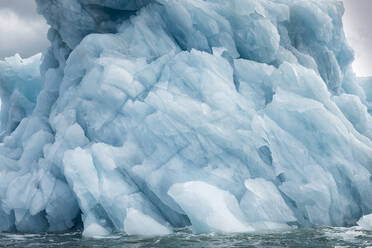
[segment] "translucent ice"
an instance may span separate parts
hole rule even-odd
[[[178,204],[185,212],[190,219],[194,232],[200,233],[201,232],[245,232],[255,230],[243,222],[244,218],[236,198],[228,192],[219,189],[213,186],[203,182],[192,181],[182,184],[175,184],[170,188],[168,193]]]
[[[58,231],[84,226],[84,236],[100,236],[119,231],[135,235],[165,235],[177,228],[191,225],[194,232],[241,232],[321,225],[340,226],[354,224],[363,216],[372,213],[372,78],[357,78],[351,70],[353,53],[346,43],[342,25],[343,5],[336,0],[121,0],[37,0],[39,12],[44,15],[51,27],[48,36],[51,46],[46,54],[23,59],[17,55],[0,62],[1,123],[0,150],[0,230],[33,232],[44,231]]]
[[[364,216],[356,223],[359,225],[359,226],[366,230],[370,230],[371,232],[372,228],[372,214]]]

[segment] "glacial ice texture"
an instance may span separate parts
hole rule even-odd
[[[16,56],[0,62],[1,124],[0,143],[0,231],[36,232],[65,230],[82,225],[86,236],[103,236],[117,231],[139,235],[162,235],[170,233],[176,228],[191,225],[194,232],[242,232],[328,225],[339,226],[355,224],[360,217],[372,213],[372,79],[355,77],[351,69],[353,53],[346,43],[342,26],[343,4],[333,0],[102,0],[37,0],[39,12],[44,15],[51,27],[48,36],[52,44],[47,53],[26,59]]]
[[[361,228],[367,230],[372,231],[372,214],[368,214],[370,215],[363,216],[357,223]]]

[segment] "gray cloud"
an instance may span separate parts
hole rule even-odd
[[[16,53],[18,53],[23,57],[27,57],[45,50],[50,45],[46,37],[48,26],[42,16],[38,15],[36,11],[36,5],[34,0],[0,0],[0,59],[5,57],[12,56]]]
[[[353,64],[354,71],[360,76],[368,76],[372,75],[372,7],[372,0],[343,0],[345,8],[345,13],[343,18],[345,33],[350,44],[353,48],[355,52],[355,60]]]
[[[28,19],[38,19],[39,17],[38,13],[36,11],[36,3],[32,0],[1,0],[0,3],[0,9],[6,8],[7,9],[11,9],[9,10],[13,11],[23,18]]]

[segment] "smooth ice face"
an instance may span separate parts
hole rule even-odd
[[[291,209],[286,204],[276,186],[272,183],[261,178],[249,179],[245,181],[245,186],[247,190],[240,202],[240,207],[244,212],[247,219],[249,219],[249,223],[254,223],[257,229],[275,229],[275,225],[279,228],[288,228],[287,223],[295,222],[296,220]]]
[[[372,231],[372,214],[368,215],[366,215],[361,218],[357,223],[359,226],[366,230],[368,230]]]
[[[124,222],[124,228],[127,234],[130,235],[144,235],[149,236],[162,235],[166,235],[172,233],[172,232],[168,227],[161,224],[156,221],[152,218],[139,212],[138,210],[130,208],[131,209],[127,209],[127,214],[126,218]]]
[[[193,181],[182,184],[175,184],[169,189],[168,193],[185,212],[190,219],[192,225],[193,231],[197,233],[210,232],[245,232],[252,231],[255,230],[246,223],[243,222],[244,218],[237,201],[235,197],[227,191],[221,190],[214,186],[203,182]]]
[[[338,226],[354,224],[362,216],[372,213],[372,79],[357,79],[351,70],[353,53],[346,43],[342,27],[343,4],[333,0],[204,0],[69,0],[63,1],[37,0],[39,12],[44,15],[51,27],[48,37],[52,45],[46,54],[24,59],[16,56],[0,62],[1,123],[0,166],[0,230],[33,232],[66,230],[78,226],[84,226],[83,236],[102,236],[119,231],[134,235],[167,235],[177,228],[191,225],[194,233],[223,232],[243,232],[291,228],[295,226],[332,225]]]

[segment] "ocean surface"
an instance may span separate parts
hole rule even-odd
[[[161,248],[194,247],[209,247],[213,248],[226,247],[333,247],[338,248],[355,247],[372,248],[372,232],[362,230],[357,227],[349,228],[329,228],[307,229],[296,229],[284,232],[253,234],[216,234],[194,235],[190,229],[183,229],[177,230],[174,234],[166,236],[156,237],[127,236],[118,234],[105,238],[97,238],[95,239],[82,237],[81,232],[54,233],[34,234],[6,233],[0,233],[0,247],[17,247],[21,248],[30,247],[40,248],[49,247],[64,247],[68,248],[77,247],[81,248],[96,247],[117,247],[124,248],[157,247]]]

